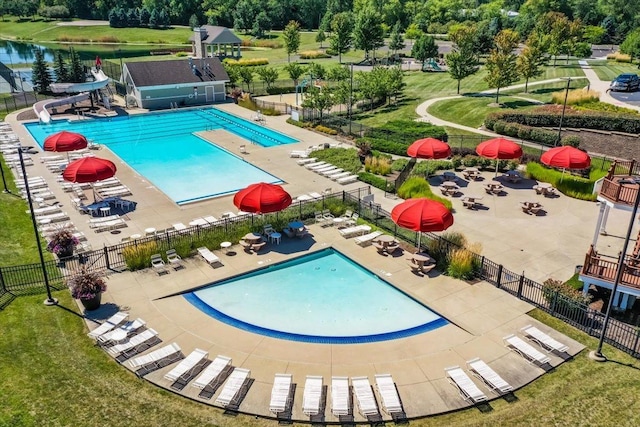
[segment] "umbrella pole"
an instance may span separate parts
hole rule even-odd
[[[417,246],[418,252],[421,252],[421,233],[422,232],[418,231]]]
[[[500,159],[496,158],[496,167],[495,174],[494,178],[497,178],[498,168],[499,164],[499,160]]]
[[[565,168],[563,168],[562,171],[561,178],[560,182],[564,181],[563,180],[563,177],[565,172]]]

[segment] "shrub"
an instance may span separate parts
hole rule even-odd
[[[379,175],[388,175],[391,171],[391,163],[388,158],[372,156],[365,159],[365,171]]]
[[[309,122],[297,121],[290,118],[289,118],[285,121],[288,123],[293,125],[304,129],[311,128],[313,127],[313,123],[311,122]]]
[[[311,153],[311,156],[315,157],[319,161],[325,161],[332,164],[337,167],[343,169],[347,172],[356,173],[361,170],[362,166],[358,157],[357,150],[349,148],[327,148],[329,149],[318,150]]]
[[[425,160],[416,163],[410,175],[415,176],[428,177],[433,175],[439,170],[447,170],[454,169],[452,162],[448,160]]]
[[[449,255],[449,263],[446,272],[448,275],[454,278],[465,280],[471,279],[477,275],[480,270],[480,264],[481,262],[477,256],[475,255],[481,253],[481,245],[477,243],[467,247],[462,247],[451,251]]]
[[[493,125],[493,129],[496,133],[501,134],[505,133],[504,132],[504,128],[507,123],[506,121],[502,120],[496,120]]]
[[[388,181],[384,178],[367,172],[360,172],[358,175],[359,180],[387,192],[392,193],[395,191],[394,184],[393,182]]]
[[[148,242],[126,247],[123,249],[122,254],[128,269],[133,271],[150,267],[150,258],[152,254],[160,253],[157,242],[153,241],[154,242]]]
[[[299,53],[300,58],[303,59],[311,59],[326,58],[330,58],[331,56],[326,53],[322,51],[313,50],[311,51],[304,51]]]
[[[616,52],[607,55],[607,60],[614,60],[615,62],[626,63],[630,63],[631,59],[630,55],[624,54],[620,52]]]
[[[539,163],[535,162],[528,162],[526,168],[527,175],[536,180],[550,183],[554,186],[561,192],[566,195],[577,199],[594,201],[598,197],[593,192],[594,181],[590,179],[581,178],[568,173],[545,167]]]
[[[391,165],[392,172],[393,171],[401,171],[405,168],[409,161],[408,159],[404,158],[401,158],[394,160]]]
[[[599,92],[592,90],[588,90],[584,88],[577,89],[571,90],[567,94],[565,90],[552,93],[552,103],[559,104],[564,104],[565,96],[567,100],[567,105],[577,105],[585,103],[594,102],[599,101]]]
[[[329,48],[325,50],[325,53],[328,55],[332,56],[336,56],[338,55],[337,51],[333,50]]]
[[[317,125],[316,127],[315,125],[315,130],[317,130],[317,131],[331,135],[336,135],[338,132],[335,130],[321,125]]]
[[[245,108],[255,111],[260,110],[263,115],[268,116],[279,116],[281,113],[277,110],[272,108],[258,107],[254,100],[249,97],[245,97],[243,98],[238,98],[238,105]]]
[[[427,244],[428,252],[436,261],[436,268],[443,272],[448,272],[449,261],[450,253],[453,251],[463,247],[466,245],[466,239],[463,234],[456,232],[443,232],[440,239],[430,239]]]
[[[631,109],[617,106],[609,103],[597,101],[591,102],[586,102],[579,105],[572,106],[572,108],[579,111],[598,111],[614,113],[632,115],[637,115],[638,111]]]
[[[543,283],[543,294],[548,302],[553,302],[556,294],[561,294],[575,304],[588,304],[591,299],[591,295],[584,296],[581,291],[575,289],[569,285],[561,281],[550,278]]]
[[[256,66],[265,65],[269,64],[269,60],[266,58],[242,58],[240,59],[224,58],[223,63],[229,66],[234,66],[232,65],[241,66]]]
[[[443,203],[449,210],[452,210],[452,204],[450,200],[439,196],[433,193],[429,184],[424,177],[411,176],[397,189],[397,193],[402,199],[419,198],[423,197]]]
[[[570,136],[566,136],[561,139],[561,145],[564,146],[568,146],[575,147],[575,148],[579,147],[581,141],[580,137],[572,135],[568,135]]]

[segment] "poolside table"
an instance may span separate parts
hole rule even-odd
[[[256,243],[262,240],[262,236],[260,234],[254,233],[249,233],[245,235],[243,239],[247,242],[252,244],[255,243]]]
[[[426,264],[431,264],[435,262],[435,260],[427,254],[425,253],[416,253],[411,256],[411,258],[421,267],[422,267]]]
[[[396,241],[395,237],[387,234],[383,234],[374,240],[374,241],[379,242],[385,247],[392,243]]]
[[[300,229],[304,227],[304,223],[303,223],[300,221],[293,221],[288,224],[289,226],[289,228],[296,230]]]

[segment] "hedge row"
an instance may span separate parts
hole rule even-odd
[[[546,146],[555,146],[557,141],[558,132],[551,130],[524,125],[517,123],[513,123],[502,120],[498,120],[491,123],[491,127],[486,125],[487,128],[494,131],[499,134],[530,141],[537,142]],[[564,146],[569,145],[574,147],[578,147],[581,141],[579,136],[568,135],[561,138],[560,144]]]
[[[366,183],[384,191],[392,193],[395,191],[394,184],[393,182],[389,182],[383,177],[366,172],[360,172],[358,175],[359,180]]]
[[[406,151],[409,145],[418,139],[431,137],[446,141],[447,137],[446,130],[440,126],[435,126],[428,123],[420,122],[416,122],[409,120],[396,120],[388,122],[381,127],[368,130],[365,134],[363,139],[371,144],[371,148],[378,151],[391,154],[406,156]]]
[[[597,111],[576,111],[567,107],[562,126],[568,128],[580,128],[622,132],[636,134],[640,133],[640,116],[631,114],[621,114],[617,113],[613,114]],[[488,114],[485,120],[485,127],[492,130],[498,121],[535,127],[558,127],[560,124],[561,114],[559,114],[557,109],[537,109],[531,112],[500,112]]]
[[[267,65],[270,61],[266,58],[243,58],[238,60],[230,58],[225,58],[223,61],[224,64],[232,66],[232,65],[241,66],[254,66]]]

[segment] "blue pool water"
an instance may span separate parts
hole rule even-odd
[[[445,319],[367,270],[333,249],[326,249],[230,279],[212,284],[184,295],[189,302],[212,317],[236,327],[256,333],[273,337],[298,341],[335,344],[372,342],[402,338],[435,329],[448,323]]]
[[[47,136],[63,130],[76,132],[97,143],[106,145],[122,160],[161,190],[178,204],[182,204],[235,192],[253,183],[259,182],[280,183],[280,179],[254,166],[235,155],[194,135],[197,131],[224,129],[254,143],[267,147],[297,142],[293,138],[214,108],[198,110],[186,110],[158,113],[74,121],[60,120],[47,125],[32,123],[24,125],[41,147]]]

